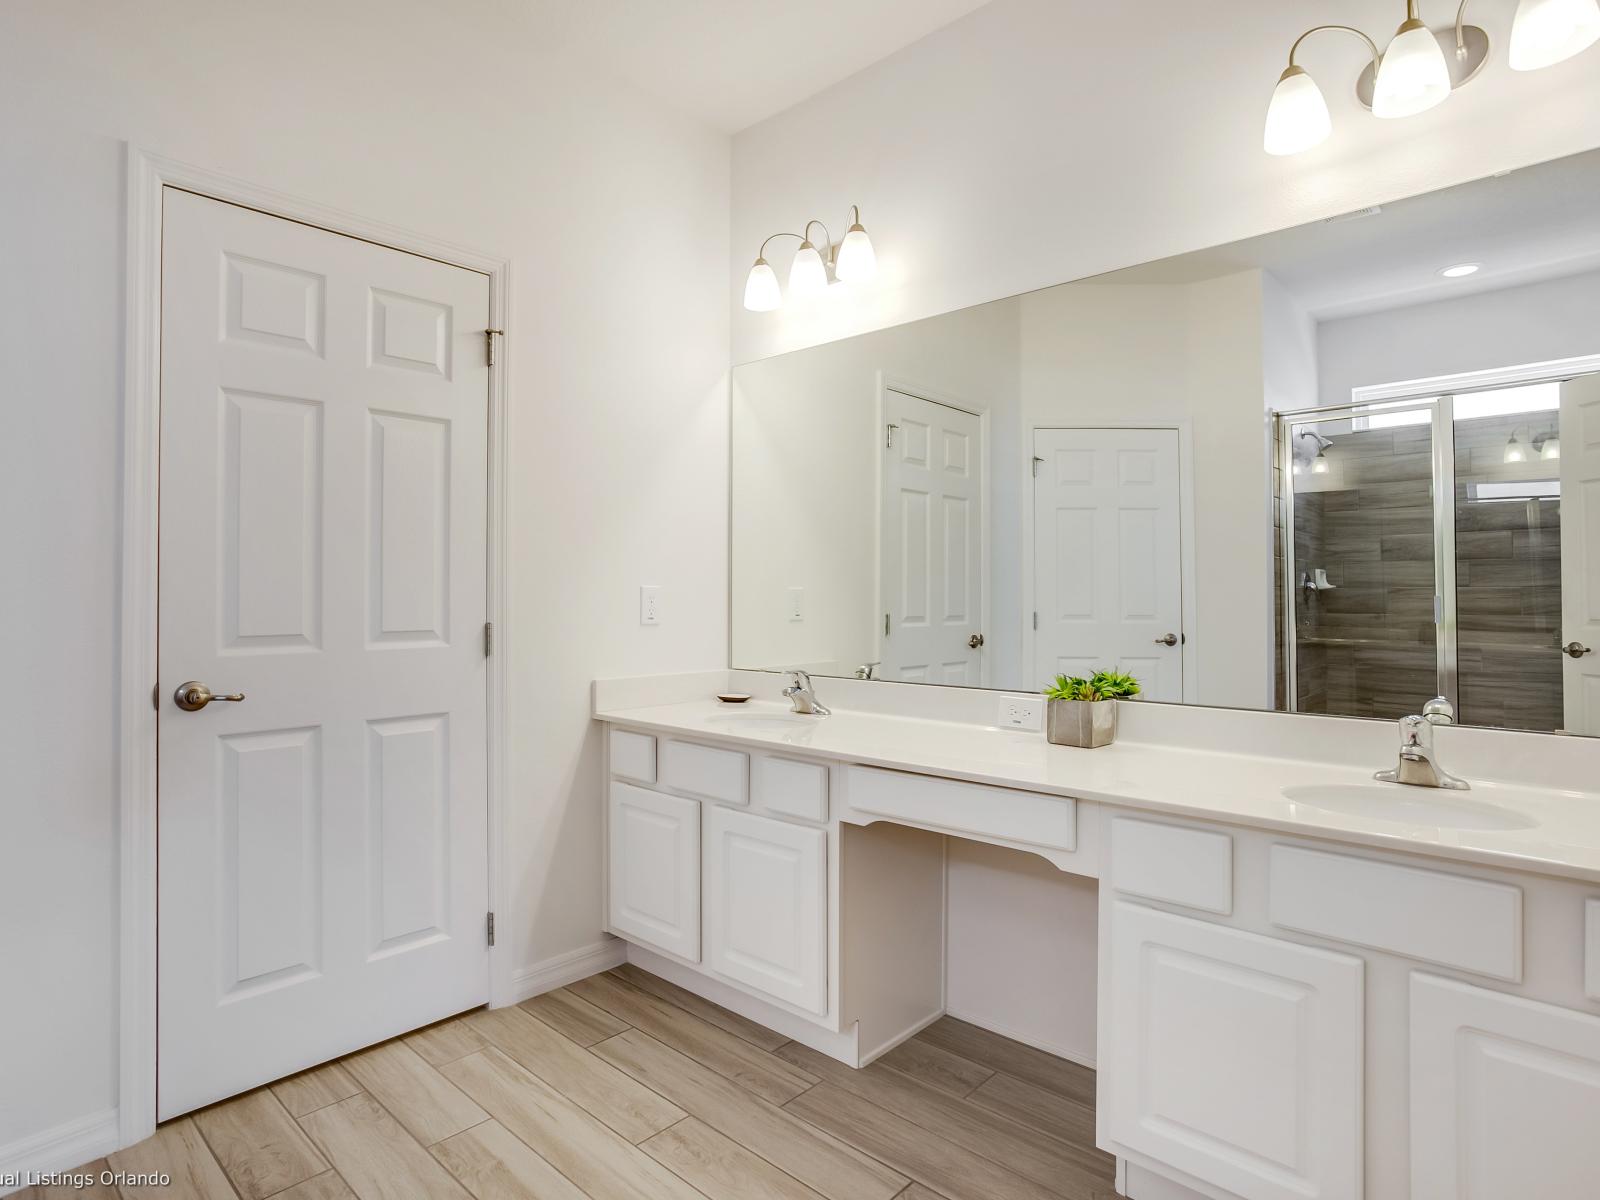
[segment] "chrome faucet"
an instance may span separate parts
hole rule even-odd
[[[817,700],[810,677],[804,670],[795,669],[788,672],[794,679],[794,684],[783,689],[782,694],[791,700],[792,712],[822,717],[830,715],[830,710]]]
[[[1454,724],[1453,708],[1445,697],[1436,697],[1425,706],[1422,714],[1402,717],[1398,723],[1401,741],[1397,766],[1393,769],[1377,771],[1374,777],[1380,781],[1423,787],[1456,790],[1469,790],[1469,784],[1445,771],[1439,764],[1433,744],[1433,731],[1436,726]]]

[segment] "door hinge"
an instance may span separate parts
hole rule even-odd
[[[486,340],[486,349],[487,365],[491,367],[496,364],[495,347],[495,336],[504,334],[502,329],[486,329],[484,333]]]
[[[1038,616],[1037,611],[1032,611],[1032,628],[1036,631],[1038,628]]]
[[[887,637],[890,635],[890,613],[884,613],[884,636]]]
[[[1037,477],[1040,464],[1045,460],[1038,456],[1033,456],[1031,464],[1033,477]]]
[[[886,425],[886,439],[885,444],[886,448],[892,448],[893,444],[894,433],[898,429],[898,425],[891,423]]]
[[[492,622],[485,622],[483,629],[483,652],[485,657],[491,656],[493,647],[493,627]]]
[[[487,944],[492,948],[495,944],[495,914],[491,911],[486,914],[486,924]]]

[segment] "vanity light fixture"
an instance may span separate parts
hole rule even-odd
[[[826,226],[819,220],[808,220],[802,233],[777,232],[764,240],[757,258],[747,277],[744,294],[744,308],[758,313],[780,308],[782,297],[776,274],[765,258],[766,247],[775,238],[794,237],[801,243],[791,264],[788,282],[790,295],[802,299],[822,295],[834,281],[854,283],[869,281],[876,273],[876,259],[871,241],[860,221],[859,206],[852,206],[852,223],[840,243],[835,244]],[[826,254],[810,239],[813,226],[822,229]]]
[[[1321,143],[1331,133],[1331,121],[1325,99],[1314,81],[1295,61],[1300,45],[1313,33],[1334,29],[1358,37],[1370,51],[1371,61],[1356,80],[1357,98],[1379,118],[1392,119],[1415,115],[1433,107],[1476,76],[1488,60],[1490,45],[1486,31],[1464,21],[1468,0],[1461,0],[1452,26],[1436,33],[1420,18],[1417,0],[1406,0],[1406,16],[1384,50],[1360,29],[1340,24],[1315,25],[1295,40],[1269,103],[1263,140],[1264,151],[1279,156],[1298,154]],[[1567,59],[1600,40],[1600,0],[1519,0],[1511,31],[1510,65],[1517,70],[1539,69]]]
[[[1552,432],[1535,439],[1534,448],[1538,451],[1540,459],[1546,461],[1560,461],[1560,440],[1558,434]]]
[[[1329,473],[1330,469],[1329,462],[1325,456],[1325,448],[1319,450],[1311,465],[1311,471],[1313,474],[1324,475]]]
[[[1482,264],[1470,262],[1455,264],[1442,269],[1437,273],[1443,277],[1453,279],[1469,276],[1480,270]]]
[[[1513,431],[1503,453],[1503,462],[1507,464],[1522,463],[1528,461],[1527,448],[1521,443]]]

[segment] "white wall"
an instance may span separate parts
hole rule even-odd
[[[1270,708],[1271,611],[1270,470],[1264,409],[1263,273],[1251,270],[1187,285],[1132,285],[1092,282],[1049,289],[1022,297],[1022,422],[1025,438],[1033,428],[1111,422],[1188,424],[1193,439],[1196,628],[1185,632],[1196,640],[1197,699],[1200,703]]]
[[[986,521],[992,580],[987,634],[993,678],[1014,681],[1020,647],[1017,548],[1021,525],[1018,478],[1018,303],[1010,300],[739,367],[733,379],[732,663],[743,668],[802,666],[844,674],[878,657],[878,541],[882,447],[878,390],[879,377],[990,411],[987,465],[993,489]],[[805,616],[799,623],[788,619],[787,590],[805,588]]]
[[[1244,238],[1600,145],[1600,54],[1592,52],[1539,73],[1512,73],[1503,58],[1514,0],[1476,0],[1470,15],[1494,36],[1496,58],[1478,79],[1437,109],[1408,120],[1381,122],[1360,111],[1350,93],[1364,53],[1352,38],[1324,34],[1306,43],[1299,60],[1320,80],[1335,118],[1334,136],[1308,155],[1278,160],[1262,153],[1260,139],[1266,103],[1294,36],[1317,22],[1338,19],[1384,36],[1397,22],[1395,0],[1350,0],[1331,15],[1327,3],[1244,0],[1222,8],[1179,0],[1112,5],[1085,0],[995,0],[981,9],[734,139],[731,299],[736,362],[946,311],[1103,271]],[[826,306],[756,315],[738,308],[739,290],[762,237],[813,216],[833,224],[859,203],[883,264],[880,280]]]
[[[1323,322],[1317,328],[1320,404],[1348,404],[1353,388],[1600,353],[1600,272],[1590,272],[1541,282]]]
[[[0,500],[5,510],[0,768],[0,915],[0,1161],[15,1141],[110,1108],[116,1100],[115,758],[124,260],[124,138],[168,156],[513,259],[513,278],[511,730],[508,854],[515,885],[513,963],[525,968],[599,939],[599,737],[586,716],[592,677],[702,668],[725,661],[728,142],[541,48],[536,5],[482,2],[471,11],[414,0],[116,3],[10,0],[0,14],[0,220],[4,226],[0,352],[7,366]],[[637,585],[662,584],[666,617],[658,628],[637,625]]]

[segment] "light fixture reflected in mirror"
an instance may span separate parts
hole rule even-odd
[[[1521,443],[1513,432],[1505,448],[1502,461],[1507,464],[1522,463],[1528,461],[1528,448]]]
[[[835,245],[825,225],[819,220],[807,221],[802,233],[777,232],[765,240],[746,280],[743,305],[750,311],[765,312],[779,308],[783,300],[776,276],[764,256],[768,244],[776,238],[793,237],[801,243],[791,264],[788,282],[790,295],[803,300],[824,294],[832,282],[860,283],[870,280],[876,274],[876,256],[870,239],[860,220],[859,206],[852,206],[852,223],[841,242]],[[811,239],[812,226],[822,229],[826,254]]]
[[[1330,470],[1330,465],[1328,460],[1325,456],[1325,450],[1320,448],[1317,454],[1311,465],[1310,469],[1313,474],[1322,475],[1328,474]]]
[[[1371,61],[1356,81],[1357,98],[1379,118],[1392,119],[1419,114],[1442,103],[1452,91],[1473,79],[1489,60],[1490,40],[1484,29],[1464,22],[1469,0],[1461,0],[1453,24],[1436,32],[1420,17],[1418,0],[1407,0],[1405,18],[1386,48],[1381,50],[1371,37],[1350,25],[1326,24],[1313,27],[1296,39],[1269,103],[1263,141],[1265,153],[1280,156],[1298,154],[1319,145],[1331,133],[1331,122],[1321,90],[1295,59],[1301,44],[1312,34],[1334,29],[1358,37],[1370,51]],[[1520,0],[1512,25],[1510,63],[1517,70],[1536,70],[1573,56],[1600,40],[1600,0]]]
[[[1542,461],[1558,461],[1560,457],[1560,440],[1558,434],[1551,433],[1535,439],[1534,446]]]
[[[1600,39],[1600,4],[1595,0],[1520,0],[1513,21],[1509,50],[1509,65],[1515,71],[1529,71],[1551,66],[1579,53]]]

